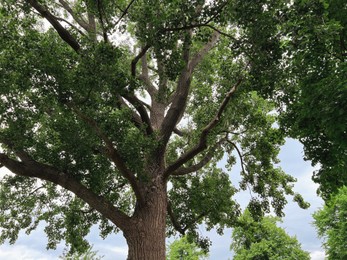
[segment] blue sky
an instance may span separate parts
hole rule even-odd
[[[301,209],[288,198],[288,204],[285,209],[285,216],[281,225],[292,236],[296,236],[301,244],[303,249],[310,252],[312,260],[324,260],[324,252],[321,247],[322,241],[317,238],[316,232],[312,224],[313,220],[311,216],[314,211],[321,207],[323,202],[316,194],[317,185],[312,182],[311,177],[314,170],[309,163],[303,160],[303,152],[302,145],[298,142],[289,138],[281,150],[280,157],[281,161],[280,165],[285,171],[298,179],[298,181],[295,186],[295,191],[301,193],[312,206],[307,210]],[[43,230],[44,225],[40,227],[29,236],[22,232],[16,244],[10,245],[7,243],[0,246],[0,260],[5,259],[41,260],[58,259],[63,252],[64,245],[60,245],[55,251],[51,250],[47,251],[46,246],[47,239]],[[98,235],[98,230],[96,226],[88,237],[89,241],[94,245],[93,249],[98,251],[98,255],[103,255],[103,260],[109,260],[113,259],[122,260],[126,260],[127,248],[125,240],[121,234],[110,236],[106,240],[102,240]],[[208,235],[212,241],[212,245],[210,249],[210,260],[227,260],[232,258],[232,253],[229,249],[231,238],[231,229],[225,230],[224,235],[220,236],[213,232],[205,232],[202,226],[199,231],[204,235]],[[237,199],[241,205],[245,205],[249,199],[247,193],[237,194]],[[230,173],[231,179],[235,184],[238,180],[237,175],[238,169],[237,168]],[[6,172],[2,169],[0,173]]]

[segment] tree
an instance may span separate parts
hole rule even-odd
[[[320,236],[326,239],[324,246],[329,259],[345,259],[347,256],[347,244],[343,241],[347,241],[347,224],[346,220],[347,214],[347,187],[345,185],[339,189],[338,193],[331,197],[330,201],[327,201],[323,208],[319,210],[313,214],[314,220],[315,218],[314,225],[315,225],[319,235]]]
[[[278,227],[276,224],[280,219],[276,217],[268,216],[264,217],[259,221],[254,220],[247,209],[240,218],[238,226],[234,228],[232,236],[233,241],[230,248],[235,252],[234,260],[238,260],[253,259],[251,260],[280,259],[310,259],[309,253],[301,249],[300,243],[298,241],[295,237],[290,237],[283,228]]]
[[[189,242],[187,236],[184,236],[177,240],[176,240],[169,245],[168,257],[166,258],[169,260],[176,260],[180,259],[189,260],[195,260],[204,259],[208,256],[207,252],[206,252],[202,250],[193,242]]]
[[[215,227],[221,234],[224,227],[233,227],[240,213],[239,206],[233,197],[239,187],[233,187],[226,172],[216,164],[228,153],[227,168],[236,163],[232,151],[237,153],[242,165],[240,190],[250,189],[253,195],[248,207],[253,216],[261,216],[272,208],[280,216],[286,201],[285,195],[292,195],[302,208],[307,206],[300,195],[293,193],[292,184],[296,179],[276,167],[278,151],[285,135],[276,126],[276,98],[286,91],[281,85],[287,77],[286,66],[286,33],[282,28],[290,22],[285,15],[292,8],[284,1],[201,1],[167,0],[117,1],[101,0],[95,1],[3,0],[0,4],[0,20],[2,27],[0,34],[0,142],[3,150],[0,154],[0,164],[15,174],[2,177],[0,191],[1,231],[0,242],[15,242],[21,229],[29,233],[41,222],[45,222],[49,248],[55,248],[58,242],[64,239],[72,254],[85,252],[89,246],[85,238],[91,226],[98,223],[102,237],[122,230],[129,247],[128,259],[165,259],[165,236],[177,233],[191,235],[200,246],[207,248],[210,242],[197,234],[196,227],[204,222],[209,230]]]
[[[347,166],[347,67],[346,59],[347,53],[347,12],[345,1],[337,0],[327,1],[297,1],[289,13],[296,21],[297,28],[289,27],[292,32],[292,41],[288,42],[288,54],[294,58],[290,61],[296,66],[288,66],[288,74],[295,74],[292,81],[291,91],[287,91],[283,97],[287,109],[286,113],[282,113],[282,125],[289,135],[300,140],[304,145],[306,159],[311,160],[314,165],[320,165],[320,169],[314,173],[313,180],[320,184],[319,193],[324,199],[328,199],[332,194],[336,193],[339,187],[347,184],[346,170]]]

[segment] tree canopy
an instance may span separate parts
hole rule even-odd
[[[282,0],[266,1],[237,0],[229,1],[140,0],[136,1],[82,0],[71,1],[29,0],[25,1],[3,0],[0,4],[0,122],[0,164],[14,173],[1,178],[0,197],[1,232],[0,241],[15,242],[21,229],[29,234],[41,222],[45,222],[49,248],[54,249],[59,241],[65,241],[71,253],[86,251],[89,246],[85,238],[92,225],[99,224],[101,237],[122,230],[129,246],[129,259],[165,259],[165,236],[178,233],[191,235],[200,246],[208,248],[209,240],[200,236],[196,230],[199,224],[206,223],[207,229],[216,228],[221,235],[224,228],[234,226],[240,214],[240,207],[233,197],[237,191],[249,189],[253,195],[247,209],[257,218],[273,209],[281,217],[289,194],[302,207],[309,206],[292,189],[295,178],[284,172],[277,166],[279,148],[284,142],[285,130],[293,135],[312,133],[306,128],[295,128],[310,108],[301,110],[301,102],[293,104],[296,99],[305,100],[305,93],[324,93],[324,81],[338,79],[344,64],[342,59],[334,73],[321,79],[319,90],[311,92],[304,80],[306,62],[313,80],[320,69],[320,63],[329,58],[329,67],[335,62],[328,57],[320,57],[319,48],[330,47],[337,53],[337,36],[343,26],[337,26],[339,14],[331,22],[326,14],[332,10],[324,1],[316,0],[287,2]],[[240,186],[233,186],[227,172],[237,160],[242,163]],[[328,36],[315,44],[317,32],[309,27],[316,17],[322,18],[321,27]],[[277,126],[278,115],[285,111],[288,116],[282,118],[283,129]],[[312,47],[317,47],[313,53],[314,59],[307,59]],[[346,132],[342,129],[336,140],[340,140]],[[341,90],[341,102],[346,94]],[[297,118],[290,117],[300,111]],[[332,137],[336,132],[329,130]]]
[[[180,259],[189,260],[197,260],[208,259],[208,253],[204,251],[197,245],[192,241],[188,240],[187,236],[184,236],[172,242],[169,246],[168,254],[167,256],[167,260],[176,260]]]
[[[309,253],[301,249],[301,245],[295,237],[290,237],[283,228],[277,226],[276,223],[281,219],[269,216],[263,217],[259,222],[253,219],[248,210],[246,210],[240,218],[239,221],[239,225],[233,229],[231,249],[235,252],[233,260],[241,260],[250,259],[254,260],[275,259],[305,259],[309,260],[310,258]]]
[[[344,186],[339,189],[337,193],[331,197],[331,198],[323,208],[315,212],[313,216],[315,220],[314,224],[317,230],[319,235],[325,239],[324,246],[329,259],[343,259],[347,257],[347,244],[344,242],[347,241],[347,224],[346,220],[347,212],[347,186]]]
[[[313,164],[320,166],[313,176],[313,180],[320,184],[319,193],[326,200],[331,194],[336,193],[339,187],[347,184],[347,113],[347,65],[346,61],[347,53],[347,8],[344,0],[331,0],[318,2],[308,1],[306,5],[299,1],[294,3],[294,7],[290,12],[298,26],[291,33],[292,40],[289,44],[288,55],[293,55],[292,63],[296,66],[289,66],[288,73],[294,74],[292,92],[287,92],[285,97],[287,106],[286,113],[282,113],[282,126],[291,136],[300,140],[304,145],[306,159],[311,160]],[[311,7],[311,12],[307,11]]]

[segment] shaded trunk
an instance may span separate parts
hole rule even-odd
[[[166,184],[160,180],[153,183],[147,188],[145,203],[144,205],[137,205],[135,211],[134,215],[131,220],[131,225],[123,232],[128,245],[128,260],[165,260],[165,252],[166,247],[165,243],[166,233],[166,223],[167,203]],[[161,179],[159,176],[157,179]]]

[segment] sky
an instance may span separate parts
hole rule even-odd
[[[282,148],[279,157],[281,161],[280,165],[283,170],[297,178],[297,182],[294,189],[297,192],[303,195],[304,199],[311,204],[310,208],[306,210],[301,209],[297,204],[292,202],[290,197],[288,203],[285,209],[285,216],[281,225],[289,235],[296,236],[301,244],[303,249],[309,252],[312,260],[324,260],[324,251],[321,246],[322,240],[318,238],[313,224],[312,213],[323,206],[323,201],[316,194],[317,185],[311,181],[311,177],[314,170],[311,166],[309,162],[303,160],[303,149],[301,144],[297,141],[288,138],[286,143]],[[57,250],[46,250],[47,237],[43,231],[44,226],[40,225],[37,230],[33,231],[29,236],[21,232],[17,241],[13,246],[6,243],[0,246],[0,260],[47,260],[58,259],[63,254],[64,244],[59,245]],[[103,241],[98,235],[98,228],[94,227],[88,237],[88,239],[99,256],[103,256],[102,260],[125,260],[127,255],[127,249],[126,242],[121,234],[110,236]],[[214,260],[232,260],[232,253],[229,248],[230,246],[232,229],[226,229],[223,236],[219,236],[216,232],[206,232],[202,226],[198,231],[205,236],[209,236],[212,242],[209,259]],[[236,196],[238,202],[244,207],[249,199],[247,192]],[[237,167],[229,174],[233,183],[238,183],[237,171]],[[2,168],[0,171],[0,178],[6,171]]]

